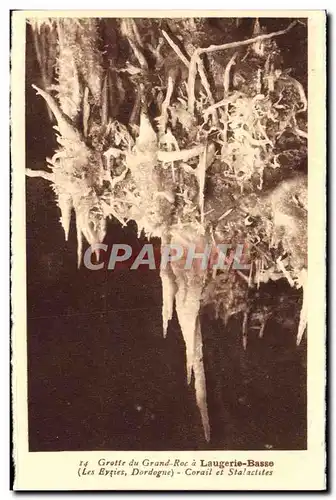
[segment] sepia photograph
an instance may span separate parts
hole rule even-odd
[[[263,452],[263,462],[231,463],[233,474],[272,474],[274,451],[308,451],[308,385],[307,370],[308,294],[308,197],[308,103],[310,99],[308,43],[308,15],[302,10],[302,17],[253,16],[229,17],[176,17],[79,15],[49,15],[47,10],[43,16],[26,15],[25,24],[24,84],[25,226],[24,230],[26,279],[20,283],[26,295],[27,416],[28,452],[101,452],[98,466],[105,466],[104,452],[167,452],[232,451]],[[211,475],[220,465],[203,459],[190,465],[190,475]],[[130,475],[145,474],[159,463],[148,461]]]
[[[27,291],[29,442],[31,451],[96,449],[153,450],[188,449],[304,449],[306,445],[306,313],[304,299],[307,252],[307,27],[304,19],[79,19],[29,19],[26,40]],[[106,249],[93,248],[91,269],[82,262],[87,246],[105,243]],[[218,266],[218,245],[230,245],[224,266]],[[171,245],[165,269],[158,262],[162,245]],[[184,268],[189,248],[194,251],[194,261],[188,270]],[[110,269],[112,246],[122,260]],[[235,269],[233,256],[242,244],[242,257]],[[212,247],[206,267],[199,255]],[[185,250],[177,261],[168,258],[178,254],[173,245]]]

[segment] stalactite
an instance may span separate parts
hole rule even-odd
[[[162,305],[163,332],[164,337],[166,338],[169,321],[173,318],[174,302],[175,298],[177,289],[174,274],[169,264],[166,269],[160,269],[160,275],[162,287],[162,296],[163,300]]]
[[[195,353],[194,358],[193,369],[195,380],[195,386],[196,400],[200,413],[205,437],[206,441],[210,442],[210,427],[208,411],[207,400],[206,380],[205,373],[203,353],[203,345],[201,327],[200,319],[199,315],[196,322],[195,339]]]
[[[192,371],[194,358],[195,344],[195,335],[196,323],[200,308],[200,301],[202,289],[201,284],[197,287],[188,284],[188,280],[187,273],[181,273],[176,277],[177,291],[175,299],[176,301],[176,309],[178,320],[180,325],[186,348],[186,359],[187,379],[188,385],[191,381]]]
[[[300,313],[299,325],[298,330],[296,344],[300,345],[303,335],[307,327],[308,305],[308,300],[307,296],[308,288],[308,276],[307,269],[302,269],[300,274],[298,286],[302,287],[303,296],[302,301],[302,305]]]
[[[200,274],[195,272],[193,269],[187,271],[179,269],[175,267],[174,272],[176,279],[177,291],[175,297],[177,315],[185,344],[186,354],[186,363],[187,381],[189,385],[192,380],[192,374],[194,374],[194,378],[196,401],[200,412],[205,438],[208,442],[210,439],[210,429],[208,413],[205,372],[203,360],[203,349],[202,336],[199,316],[201,303],[201,296],[204,285],[203,281],[204,277],[204,271]],[[170,301],[169,305],[172,305]]]
[[[72,208],[72,201],[71,197],[66,194],[59,194],[57,203],[61,211],[61,224],[63,228],[65,236],[65,241],[68,241],[69,232]]]

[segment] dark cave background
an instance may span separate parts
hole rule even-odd
[[[242,318],[232,319],[226,327],[205,311],[202,318],[210,420],[212,429],[211,443],[205,442],[193,391],[186,383],[184,345],[176,316],[171,323],[167,338],[163,339],[161,314],[162,294],[158,272],[149,270],[91,271],[83,267],[77,270],[76,239],[73,220],[69,240],[65,242],[53,193],[46,180],[26,178],[28,383],[29,451],[96,450],[305,449],[307,444],[306,340],[297,348],[295,344],[295,331],[285,322],[268,321],[263,340],[250,332],[248,350],[243,351],[240,335]],[[31,32],[28,26],[26,57],[26,163],[29,168],[44,169],[46,155],[51,157],[55,142],[45,103],[30,86],[38,82],[39,74]],[[293,68],[292,74],[306,86],[307,79],[306,31],[303,27],[277,39],[287,68]],[[145,240],[139,241],[132,223],[125,230],[116,222],[110,222],[105,244],[126,243],[140,249]],[[300,300],[300,295],[282,283],[268,285],[261,293],[261,302],[285,292]],[[269,32],[289,25],[290,19],[262,19]],[[250,32],[252,20],[245,19],[240,28]],[[289,302],[287,313],[290,318],[296,314]],[[223,20],[210,20],[218,27]]]

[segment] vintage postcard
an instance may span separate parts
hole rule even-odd
[[[325,404],[326,370],[325,264],[326,218],[326,16],[324,11],[45,11],[12,11],[11,93],[12,173],[12,370],[14,490],[30,490],[322,490],[326,488]]]

